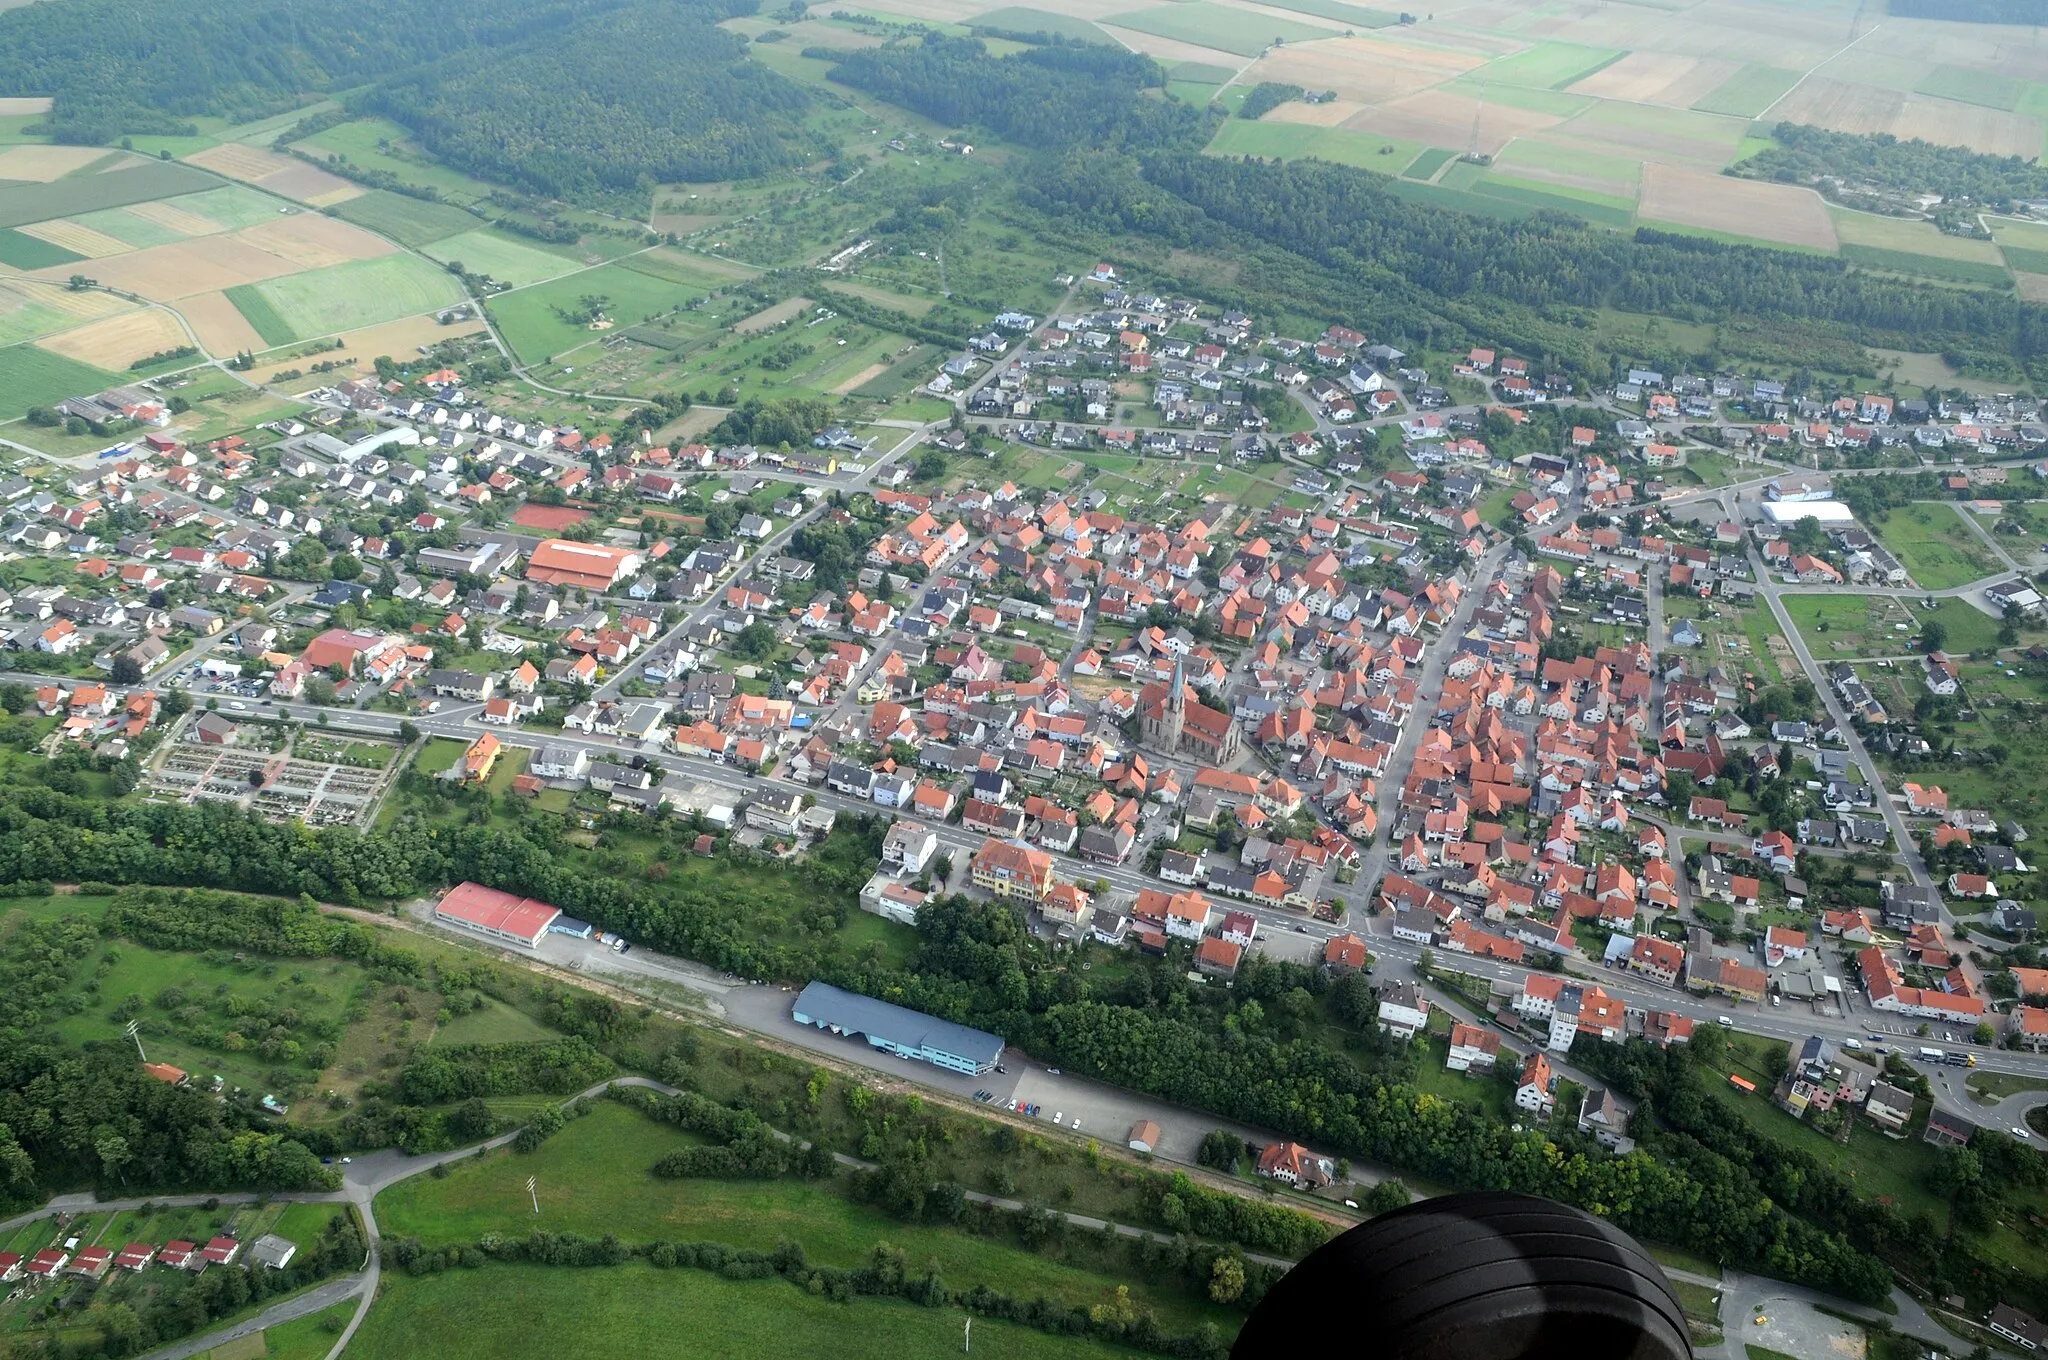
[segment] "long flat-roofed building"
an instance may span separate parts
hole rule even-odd
[[[490,888],[473,882],[464,882],[449,891],[435,908],[435,919],[532,949],[562,913],[559,907]]]
[[[806,986],[792,1007],[795,1021],[843,1035],[859,1035],[875,1048],[963,1073],[978,1074],[994,1070],[1005,1045],[1001,1037],[815,981]]]

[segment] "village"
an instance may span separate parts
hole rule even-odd
[[[1248,317],[1128,288],[1103,264],[1084,310],[1046,320],[1011,312],[928,382],[956,411],[899,436],[822,428],[808,447],[710,446],[524,425],[491,413],[450,366],[323,388],[299,420],[196,448],[154,430],[161,409],[139,388],[66,402],[67,413],[143,431],[76,467],[33,463],[5,481],[10,680],[55,726],[45,754],[131,768],[140,797],[231,801],[276,818],[377,827],[412,772],[598,824],[603,817],[695,817],[704,853],[795,856],[854,814],[892,820],[861,908],[908,927],[931,894],[971,891],[1015,902],[1052,947],[1090,941],[1170,956],[1224,988],[1254,950],[1375,978],[1382,1030],[1438,1042],[1445,1070],[1511,1079],[1518,1111],[1548,1121],[1576,1037],[1684,1043],[1704,1024],[1784,1039],[1791,1054],[1776,1099],[1794,1117],[1853,1109],[1883,1132],[1966,1141],[1976,1114],[1949,1098],[1910,1131],[1888,1058],[2033,1074],[2048,1038],[2048,974],[1998,957],[2034,939],[2024,825],[1893,770],[1920,697],[1951,703],[1978,680],[1938,644],[1883,663],[1814,657],[1811,611],[1852,599],[1911,621],[1941,593],[1948,638],[2042,622],[2024,543],[2009,551],[1966,517],[2032,513],[1978,493],[2040,479],[2042,466],[1988,461],[2048,442],[2028,402],[1959,406],[1637,370],[1601,395],[1485,348],[1449,357],[1439,380],[1409,356],[1338,325],[1309,342],[1262,334]],[[1939,473],[1958,537],[1984,550],[1960,579],[1943,579],[1836,498],[1867,470],[1842,458],[1883,452]],[[1566,1118],[1615,1149],[1630,1146],[1626,1102],[1586,1081]],[[1317,1182],[1314,1153],[1273,1148],[1269,1174]],[[531,949],[548,927],[491,934]]]

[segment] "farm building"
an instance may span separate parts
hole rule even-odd
[[[435,919],[533,949],[562,913],[558,907],[496,890],[471,882],[465,882],[450,890],[435,907]]]
[[[978,1074],[994,1070],[1005,1044],[1000,1037],[814,981],[808,984],[793,1005],[794,1020],[842,1035],[862,1035],[872,1047],[963,1073]]]

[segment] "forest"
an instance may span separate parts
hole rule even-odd
[[[474,50],[450,61],[393,78],[366,94],[363,105],[410,128],[427,150],[467,172],[546,196],[571,197],[606,191],[645,192],[653,183],[746,178],[828,157],[833,149],[815,140],[801,124],[811,101],[799,86],[746,57],[745,41],[715,26],[727,9],[704,4],[688,8],[643,4],[590,17],[561,32],[527,40],[505,50]]]
[[[1800,124],[1778,123],[1771,132],[1777,144],[1737,163],[1729,172],[1742,177],[1805,185],[1825,176],[1907,194],[1933,193],[1949,199],[1968,198],[1980,204],[2008,206],[2015,200],[2048,199],[2048,168],[2017,157],[1988,156],[1962,147],[1936,145],[1919,139],[1901,140],[1889,134],[1851,134]]]
[[[508,11],[498,0],[451,0],[435,9],[433,23],[420,23],[417,9],[398,0],[372,0],[340,10],[303,0],[68,0],[64,4],[22,6],[0,13],[0,89],[54,96],[49,124],[60,140],[98,143],[124,132],[177,132],[187,118],[205,113],[233,119],[256,118],[302,103],[308,94],[361,85],[418,65],[431,65],[471,50],[494,50],[532,37],[558,34],[584,16],[615,10],[631,0],[539,0]]]
[[[928,32],[921,41],[853,51],[814,48],[804,54],[838,62],[830,77],[946,124],[984,127],[1003,138],[1040,151],[1079,146],[1140,148],[1172,146],[1199,148],[1211,135],[1207,115],[1178,100],[1149,97],[1144,92],[1165,85],[1164,70],[1145,56],[1100,44],[1061,44],[1033,48],[1001,58],[990,57],[982,41]]]
[[[824,155],[800,123],[810,101],[796,85],[745,58],[744,42],[714,27],[719,20],[755,9],[754,0],[552,0],[508,7],[499,0],[451,0],[421,24],[417,8],[389,0],[372,0],[340,10],[302,0],[76,0],[0,11],[0,89],[48,94],[55,100],[45,127],[58,141],[101,144],[128,133],[186,133],[195,115],[253,120],[333,91],[352,90],[351,105],[384,113],[415,131],[424,145],[463,169],[544,195],[630,190],[653,180],[746,178]]]

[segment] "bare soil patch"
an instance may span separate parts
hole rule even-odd
[[[108,153],[106,148],[50,145],[19,145],[0,151],[0,179],[44,183],[51,182],[104,158]]]
[[[1770,120],[1804,123],[1844,132],[1872,135],[1891,131],[1907,99],[1901,91],[1811,77],[1766,112]]]
[[[198,236],[215,234],[225,230],[222,225],[202,215],[166,202],[147,202],[128,206],[126,212],[186,236]]]
[[[215,356],[231,356],[244,349],[253,353],[264,349],[266,343],[223,293],[217,291],[193,295],[180,300],[178,307],[206,350]]]
[[[876,363],[870,365],[838,384],[831,390],[836,395],[845,395],[886,373],[891,366],[886,363]]]
[[[0,97],[0,116],[31,116],[49,113],[53,105],[52,97]]]
[[[1263,116],[1265,121],[1324,127],[1339,127],[1349,118],[1364,111],[1368,106],[1360,102],[1339,98],[1316,104],[1294,101],[1280,105]]]
[[[2048,302],[2048,275],[2017,273],[2015,277],[2017,292],[2022,299],[2032,302]]]
[[[96,259],[128,252],[132,247],[125,242],[89,227],[66,219],[57,219],[45,222],[24,225],[16,229],[24,234],[34,236],[88,258]]]
[[[1236,69],[1245,61],[1241,55],[1101,23],[1105,33],[1132,50],[1151,56],[1167,64],[1184,61],[1198,62]]]
[[[93,274],[102,283],[150,298],[162,300],[176,299],[300,272],[300,266],[275,254],[230,236],[211,236],[153,247],[96,263]],[[57,266],[41,272],[43,278],[66,278],[72,270],[66,266]]]
[[[1838,244],[1833,225],[1821,196],[1809,189],[1740,179],[1653,163],[1644,164],[1639,214],[1642,218],[1833,251]]]
[[[374,372],[374,359],[382,354],[401,359],[415,357],[423,347],[430,347],[441,341],[484,330],[484,323],[478,318],[443,326],[431,314],[393,321],[343,334],[343,353],[356,358],[358,372],[364,374]]]
[[[1343,125],[1347,128],[1416,141],[1435,146],[1458,147],[1467,145],[1473,134],[1476,113],[1478,125],[1477,138],[1481,152],[1497,154],[1511,139],[1555,126],[1563,120],[1556,116],[1489,102],[1482,109],[1477,98],[1446,90],[1427,90],[1358,114]]]
[[[294,213],[236,233],[238,239],[308,270],[394,253],[398,248],[394,244],[361,228],[335,218],[309,213]]]
[[[299,164],[293,158],[271,151],[237,143],[226,143],[195,152],[186,157],[187,162],[230,178],[255,183],[270,175],[290,169]]]
[[[1712,59],[1651,53],[1632,53],[1611,67],[1593,74],[1573,87],[1571,92],[1686,109],[1718,88],[1741,69],[1741,64],[1728,59]]]
[[[1286,46],[1262,57],[1243,73],[1245,82],[1271,81],[1300,84],[1306,88],[1334,90],[1341,98],[1363,103],[1379,103],[1423,90],[1472,69],[1484,62],[1480,56],[1376,38],[1354,36]]]
[[[175,317],[160,309],[142,309],[91,323],[38,341],[38,347],[115,373],[126,370],[131,363],[150,355],[186,346],[191,342]]]
[[[2020,157],[2031,161],[2040,155],[2043,145],[2043,124],[2040,119],[1950,100],[1908,95],[1890,131],[1901,139],[1917,138],[1943,145],[1962,145],[1987,155]]]

